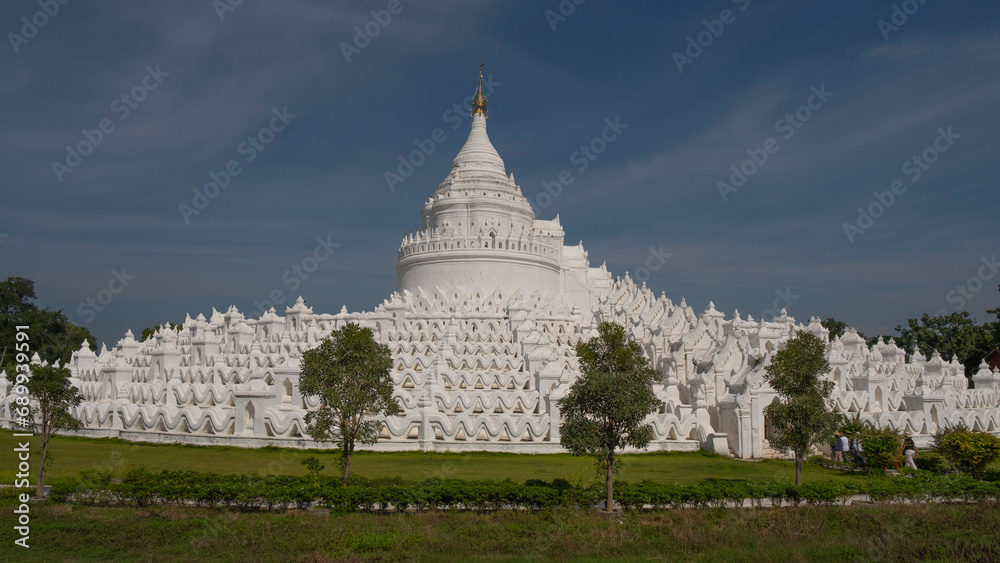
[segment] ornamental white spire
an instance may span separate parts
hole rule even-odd
[[[480,113],[472,115],[472,125],[468,139],[453,161],[453,168],[465,165],[473,165],[477,168],[486,169],[497,172],[507,181],[504,163],[488,137],[486,126],[486,116]]]
[[[479,83],[473,99],[471,112],[472,124],[468,139],[456,157],[453,162],[453,168],[466,164],[474,163],[480,167],[484,166],[490,169],[497,170],[506,177],[504,162],[501,158],[492,144],[487,134],[486,125],[487,112],[486,107],[486,100],[482,88],[482,70],[483,64],[481,60],[479,70]]]

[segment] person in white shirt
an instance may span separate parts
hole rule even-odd
[[[904,435],[903,446],[903,452],[905,459],[904,467],[916,470],[917,466],[915,465],[914,458],[917,454],[917,450],[912,438],[908,435]]]
[[[843,452],[841,461],[847,461],[846,457],[847,453],[850,449],[849,440],[846,435],[840,434],[841,435],[837,438],[838,444],[842,452]]]

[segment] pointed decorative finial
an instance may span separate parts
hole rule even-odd
[[[483,74],[482,70],[484,63],[481,58],[479,65],[479,81],[477,89],[472,102],[472,106],[470,116],[474,116],[478,113],[481,113],[484,117],[488,117],[486,106],[486,99],[483,93],[482,86],[482,82]]]

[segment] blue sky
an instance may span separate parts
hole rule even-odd
[[[0,121],[0,275],[33,278],[42,304],[59,309],[111,345],[125,332],[234,305],[251,313],[277,289],[288,306],[300,293],[317,312],[371,310],[394,291],[396,251],[403,233],[418,226],[420,206],[444,178],[467,133],[469,120],[450,109],[473,94],[479,58],[492,78],[488,123],[491,140],[544,220],[559,214],[570,244],[583,240],[593,266],[605,261],[614,273],[639,272],[653,289],[702,310],[711,299],[719,310],[760,317],[777,304],[799,319],[833,316],[870,332],[888,332],[911,316],[962,308],[982,320],[998,302],[1000,275],[987,266],[1000,251],[997,218],[1000,214],[1000,6],[993,2],[898,2],[893,30],[894,2],[851,1],[573,2],[403,1],[389,14],[390,2],[243,2],[220,17],[216,2],[202,1],[69,3],[45,18],[37,1],[3,2],[0,19],[7,41],[1,52]],[[402,183],[389,187],[385,176],[419,146],[434,148]],[[240,170],[216,196],[197,203],[194,195],[233,160]],[[565,170],[572,179],[552,201],[538,195]],[[858,207],[880,215],[849,238],[844,223],[858,226]],[[611,143],[598,142],[608,119],[626,125]],[[753,172],[736,191],[726,191],[735,166]],[[581,145],[603,150],[582,170]],[[247,138],[272,124],[278,132],[265,132],[256,150]],[[90,154],[67,158],[67,144]],[[185,216],[178,206],[208,204]],[[45,24],[25,31],[23,17]],[[375,37],[356,38],[367,27]]]

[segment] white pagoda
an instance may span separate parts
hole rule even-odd
[[[649,418],[656,432],[650,450],[707,450],[748,459],[773,455],[764,407],[777,398],[762,376],[772,353],[797,331],[810,332],[827,342],[835,409],[907,431],[923,442],[942,425],[962,422],[972,429],[1000,433],[1000,373],[982,366],[971,389],[960,362],[916,353],[908,360],[901,348],[880,342],[871,348],[853,331],[831,341],[817,318],[802,326],[784,312],[772,321],[723,315],[711,304],[699,315],[682,299],[678,304],[625,277],[613,277],[604,266],[592,268],[582,244],[566,247],[560,220],[539,220],[487,136],[487,111],[481,81],[473,100],[471,132],[447,175],[421,209],[421,229],[404,237],[397,256],[397,291],[371,312],[317,314],[300,299],[280,313],[272,309],[257,319],[248,319],[234,307],[186,319],[179,331],[163,329],[142,343],[129,332],[112,348],[94,352],[85,343],[71,361],[72,380],[86,399],[76,413],[85,423],[83,434],[147,441],[248,446],[267,445],[317,447],[307,436],[303,416],[318,403],[300,394],[298,383],[302,353],[314,347],[333,330],[350,321],[369,328],[394,354],[393,379],[402,414],[389,418],[376,450],[560,452],[558,400],[580,374],[573,346],[595,336],[599,321],[620,323],[642,347],[660,376],[652,388],[665,406]],[[9,421],[10,387],[0,380],[0,419]]]

